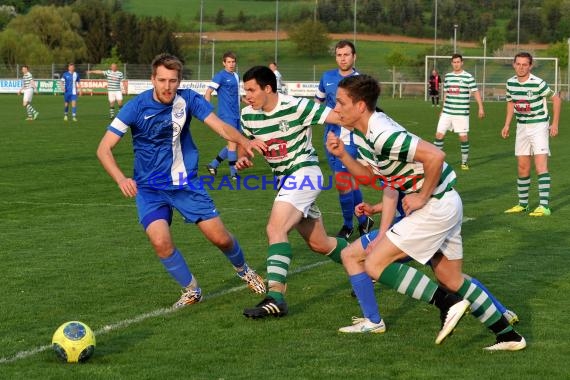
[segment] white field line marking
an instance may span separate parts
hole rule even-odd
[[[128,327],[133,324],[139,323],[147,319],[166,315],[177,311],[181,309],[165,308],[161,308],[156,310],[136,316],[133,318],[124,320],[108,325],[103,326],[99,329],[94,331],[95,336],[99,336],[104,335],[115,330],[120,330]],[[22,351],[10,356],[0,358],[0,364],[5,364],[15,362],[19,360],[28,358],[51,348],[51,345],[45,345]],[[247,285],[242,285],[217,292],[205,295],[205,300],[219,297],[242,290],[247,288]],[[291,274],[295,274],[304,272],[331,262],[329,259],[325,261],[321,261],[298,268],[289,272]]]

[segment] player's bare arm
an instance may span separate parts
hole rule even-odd
[[[485,117],[485,113],[481,95],[479,91],[475,91],[474,94],[474,96],[478,105],[478,116],[479,118],[483,118]]]
[[[207,88],[205,94],[204,93],[204,98],[209,102],[211,102],[211,98],[213,90],[212,88]]]
[[[550,137],[554,137],[558,135],[558,128],[561,108],[562,106],[562,102],[560,97],[558,94],[554,94],[551,98],[553,104],[552,121],[550,127]]]
[[[501,131],[501,136],[505,139],[509,137],[509,132],[510,126],[514,113],[514,104],[512,101],[508,101],[510,102],[507,102],[507,106],[505,122],[503,129]]]
[[[340,117],[338,113],[333,111],[330,111],[325,120],[325,123],[332,124],[342,125]]]
[[[375,204],[375,208],[379,208],[382,213],[380,221],[379,232],[379,237],[383,236],[393,223],[396,213],[399,195],[397,191],[391,187],[388,186],[384,188],[382,202],[376,205]]]
[[[100,142],[97,151],[97,157],[106,171],[117,184],[125,197],[133,198],[137,193],[137,186],[135,181],[131,178],[126,177],[118,165],[112,152],[113,148],[117,145],[121,138],[114,133],[107,131]]]
[[[414,160],[415,161],[422,163],[424,170],[424,184],[419,192],[409,194],[403,198],[402,203],[404,211],[408,215],[415,210],[422,208],[429,200],[440,179],[441,172],[445,157],[445,153],[433,145],[422,140],[420,140],[416,149]]]
[[[224,139],[238,144],[243,147],[246,152],[250,157],[254,156],[253,150],[255,150],[261,154],[268,149],[266,145],[263,141],[257,139],[253,140],[248,139],[237,131],[237,130],[221,120],[212,112],[204,121],[210,128]]]

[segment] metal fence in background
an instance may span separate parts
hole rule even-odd
[[[425,98],[426,85],[425,80],[425,66],[388,67],[382,64],[366,66],[358,66],[358,71],[371,75],[379,80],[382,86],[382,96],[397,98]],[[294,66],[280,65],[279,69],[285,81],[289,86],[298,82],[318,82],[323,72],[335,68],[334,64],[326,65],[312,65]],[[506,74],[501,77],[483,77],[483,65],[475,64],[471,67],[467,67],[467,61],[465,69],[474,75],[479,87],[485,90],[485,100],[503,100],[497,94],[504,93],[505,83],[510,74]],[[38,65],[30,66],[30,71],[36,79],[59,79],[67,69],[67,64],[63,63],[48,65]],[[198,65],[187,64],[184,69],[183,79],[207,81],[218,71],[222,69],[221,65],[217,67],[204,64],[198,71]],[[151,65],[131,64],[123,64],[119,68],[124,74],[126,79],[148,80],[151,76]],[[101,75],[85,73],[89,70],[106,70],[107,66],[99,64],[76,64],[76,70],[83,79],[101,79]],[[21,65],[7,66],[0,63],[0,79],[21,79]],[[238,73],[243,73],[250,67],[260,63],[241,60],[238,69]],[[568,85],[564,82],[558,84],[559,91],[567,93]],[[555,84],[545,78],[554,89]],[[559,81],[566,79],[559,76]],[[447,71],[441,70],[442,75]]]

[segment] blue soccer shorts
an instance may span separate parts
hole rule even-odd
[[[170,224],[172,220],[173,209],[176,209],[183,217],[186,223],[198,223],[219,216],[212,199],[206,191],[202,189],[197,189],[185,188],[173,190],[158,190],[143,187],[138,189],[136,199],[139,221],[143,226],[145,230],[153,222],[160,219],[164,219]]]

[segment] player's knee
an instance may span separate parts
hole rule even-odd
[[[233,240],[232,236],[225,230],[215,234],[209,234],[207,237],[212,244],[221,250],[225,252],[229,250],[233,247]]]
[[[329,242],[321,241],[307,241],[307,243],[312,251],[319,254],[326,255],[334,249],[334,245],[332,248],[328,243]]]
[[[170,256],[173,252],[174,250],[174,246],[171,241],[170,239],[162,238],[156,238],[150,241],[154,249],[157,256],[161,258],[166,258]]]
[[[452,292],[456,292],[460,289],[463,284],[465,280],[465,279],[461,273],[460,275],[456,276],[438,276],[438,282],[445,288]]]
[[[352,263],[354,263],[360,261],[360,260],[363,255],[359,254],[355,251],[350,249],[347,247],[348,248],[344,248],[341,252],[341,257],[343,264]]]

